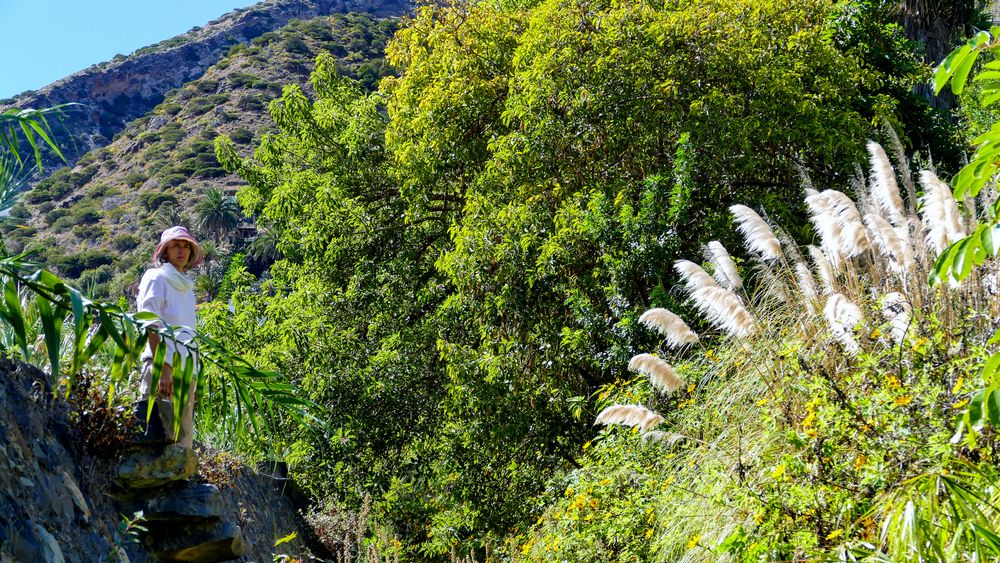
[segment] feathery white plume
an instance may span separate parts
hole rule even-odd
[[[912,308],[904,295],[898,292],[891,292],[883,297],[882,302],[882,314],[888,320],[890,336],[896,344],[900,344],[904,339],[910,324],[911,312]]]
[[[753,333],[755,329],[755,321],[753,317],[747,310],[738,296],[730,291],[718,286],[708,286],[689,293],[696,306],[712,324],[734,336],[741,337],[747,336]]]
[[[818,247],[810,245],[808,250],[823,283],[824,294],[833,294],[835,285],[835,274],[828,258]]]
[[[883,148],[877,143],[869,140],[867,147],[870,154],[871,169],[873,180],[871,184],[871,198],[886,214],[891,223],[898,228],[906,225],[905,211],[893,168]]]
[[[876,214],[867,214],[865,220],[871,237],[875,242],[881,254],[889,259],[890,270],[902,276],[907,276],[915,272],[916,264],[912,249],[908,243],[899,237],[899,230],[894,228],[882,217]]]
[[[672,366],[660,358],[653,355],[644,353],[634,356],[630,361],[628,365],[628,369],[646,375],[649,379],[653,386],[664,391],[674,391],[682,387],[684,383]]]
[[[813,192],[808,194],[805,200],[810,211],[810,219],[820,236],[825,250],[833,266],[839,270],[841,269],[841,257],[852,258],[868,250],[870,245],[861,217],[853,201],[843,193],[835,190],[826,190],[822,192]]]
[[[706,257],[715,267],[713,274],[715,278],[721,286],[734,292],[742,289],[742,281],[738,273],[736,265],[729,253],[719,241],[710,241],[706,247]]]
[[[938,256],[950,244],[964,237],[965,231],[956,201],[949,187],[932,172],[928,170],[922,170],[920,176],[920,182],[924,189],[924,194],[922,198],[923,208],[923,225],[926,232],[925,242]]]
[[[780,244],[769,225],[755,212],[747,206],[741,205],[734,205],[729,208],[738,224],[738,230],[744,235],[746,246],[750,251],[760,254],[764,260],[776,260],[782,257]]]
[[[818,299],[818,294],[815,285],[812,273],[806,264],[797,261],[795,264],[795,272],[801,294],[811,314],[814,312],[812,303]]]
[[[606,408],[599,413],[594,424],[607,425],[613,424],[637,427],[644,432],[664,421],[663,417],[652,411],[644,407],[636,405],[613,405]]]
[[[664,308],[654,308],[643,313],[639,318],[639,323],[656,330],[663,335],[670,346],[679,347],[697,342],[699,338],[680,317]]]
[[[841,233],[841,226],[835,219],[835,210],[823,193],[815,192],[808,195],[805,200],[810,213],[810,219],[819,235],[821,244],[831,263],[837,270],[841,270],[842,259],[839,244]]]
[[[689,294],[702,288],[709,287],[720,287],[718,283],[702,268],[698,265],[688,260],[679,260],[674,263],[674,269],[681,277],[684,282]]]
[[[854,327],[864,320],[861,310],[845,296],[839,293],[835,293],[828,298],[824,311],[824,314],[836,339],[840,341],[848,353],[855,354],[860,351],[860,347],[854,336]]]

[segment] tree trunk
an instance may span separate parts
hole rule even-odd
[[[977,2],[972,0],[905,0],[903,4],[902,21],[906,36],[910,39],[919,42],[924,48],[923,60],[931,66],[936,66],[960,41],[973,33],[973,25],[978,15]],[[941,96],[935,96],[931,85],[919,85],[916,89],[936,107],[947,109],[955,106],[955,98],[950,94],[943,91]]]

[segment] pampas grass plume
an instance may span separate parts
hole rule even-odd
[[[824,311],[824,315],[828,322],[834,335],[843,345],[846,351],[853,355],[860,351],[860,346],[854,337],[854,327],[863,321],[863,315],[859,307],[853,303],[845,296],[839,293],[835,293],[828,298]]]
[[[889,323],[889,332],[891,337],[896,344],[902,343],[909,328],[911,315],[911,307],[905,296],[899,292],[891,292],[883,297],[882,302],[882,313]]]
[[[926,234],[925,238],[927,245],[940,255],[947,246],[965,236],[965,231],[956,201],[949,187],[932,172],[928,170],[923,170],[920,175],[920,182],[924,189],[923,204],[923,223]]]
[[[654,427],[663,421],[663,417],[652,411],[644,407],[636,405],[613,405],[606,408],[599,413],[594,424],[607,425],[613,424],[637,427],[644,432]]]
[[[805,263],[796,261],[795,266],[795,272],[800,292],[807,308],[811,314],[815,312],[813,306],[813,302],[818,300],[818,293],[816,289],[812,272]]]
[[[672,392],[682,387],[684,382],[678,375],[672,366],[660,358],[653,355],[644,353],[634,356],[630,361],[628,365],[628,370],[641,373],[647,376],[654,387],[665,391]]]
[[[901,227],[906,225],[905,211],[893,168],[883,148],[877,142],[869,141],[867,147],[870,154],[870,159],[872,175],[871,192],[872,199],[886,214],[888,218],[894,226]]]
[[[656,330],[663,335],[670,346],[679,347],[697,342],[699,338],[680,317],[666,309],[660,308],[655,308],[647,311],[639,317],[639,323]]]
[[[705,270],[698,265],[688,260],[677,260],[674,265],[674,269],[682,278],[689,294],[706,287],[720,287],[713,277],[708,274]]]
[[[808,251],[816,267],[818,273],[823,283],[823,293],[828,295],[835,293],[835,276],[833,268],[828,258],[818,247],[810,245]]]
[[[721,286],[735,292],[742,289],[742,281],[738,273],[736,265],[729,253],[719,241],[710,241],[706,247],[706,257],[715,266],[714,276]]]
[[[732,292],[718,286],[704,287],[691,293],[692,298],[696,306],[712,324],[734,336],[743,337],[751,335],[755,330],[756,323],[754,318],[744,306],[739,297]]]
[[[900,230],[893,228],[886,219],[876,214],[869,214],[864,217],[871,236],[876,242],[882,254],[889,258],[890,269],[900,275],[908,275],[915,270],[916,264],[913,252],[907,240],[899,238]]]
[[[744,235],[747,249],[756,253],[766,260],[777,260],[782,258],[781,246],[772,229],[756,212],[744,205],[734,205],[729,208],[738,224],[738,230]]]

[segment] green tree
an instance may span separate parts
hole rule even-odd
[[[205,191],[203,199],[195,205],[194,211],[198,227],[204,232],[212,235],[214,241],[219,244],[223,237],[238,225],[242,217],[240,209],[234,197],[226,194],[222,189],[211,187]]]

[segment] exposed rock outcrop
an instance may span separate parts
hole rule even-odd
[[[288,482],[229,462],[224,471],[214,471],[225,476],[224,482],[212,484],[201,474],[154,489],[123,489],[116,484],[119,464],[129,459],[129,450],[113,459],[90,455],[83,446],[84,438],[70,421],[72,409],[64,400],[54,398],[45,374],[33,367],[0,359],[0,563],[27,561],[54,562],[129,561],[133,563],[161,560],[186,561],[230,560],[242,553],[241,561],[271,561],[276,553],[299,555],[310,549],[303,540],[309,533],[284,490]],[[122,533],[123,518],[142,510],[145,516],[142,525],[150,530],[149,534]],[[189,456],[168,455],[169,465],[187,467]],[[165,450],[163,444],[137,447],[149,457],[152,450]],[[275,548],[275,540],[294,533],[297,538]],[[207,454],[201,469],[211,469],[214,454]],[[183,471],[172,471],[172,477],[184,479]]]

